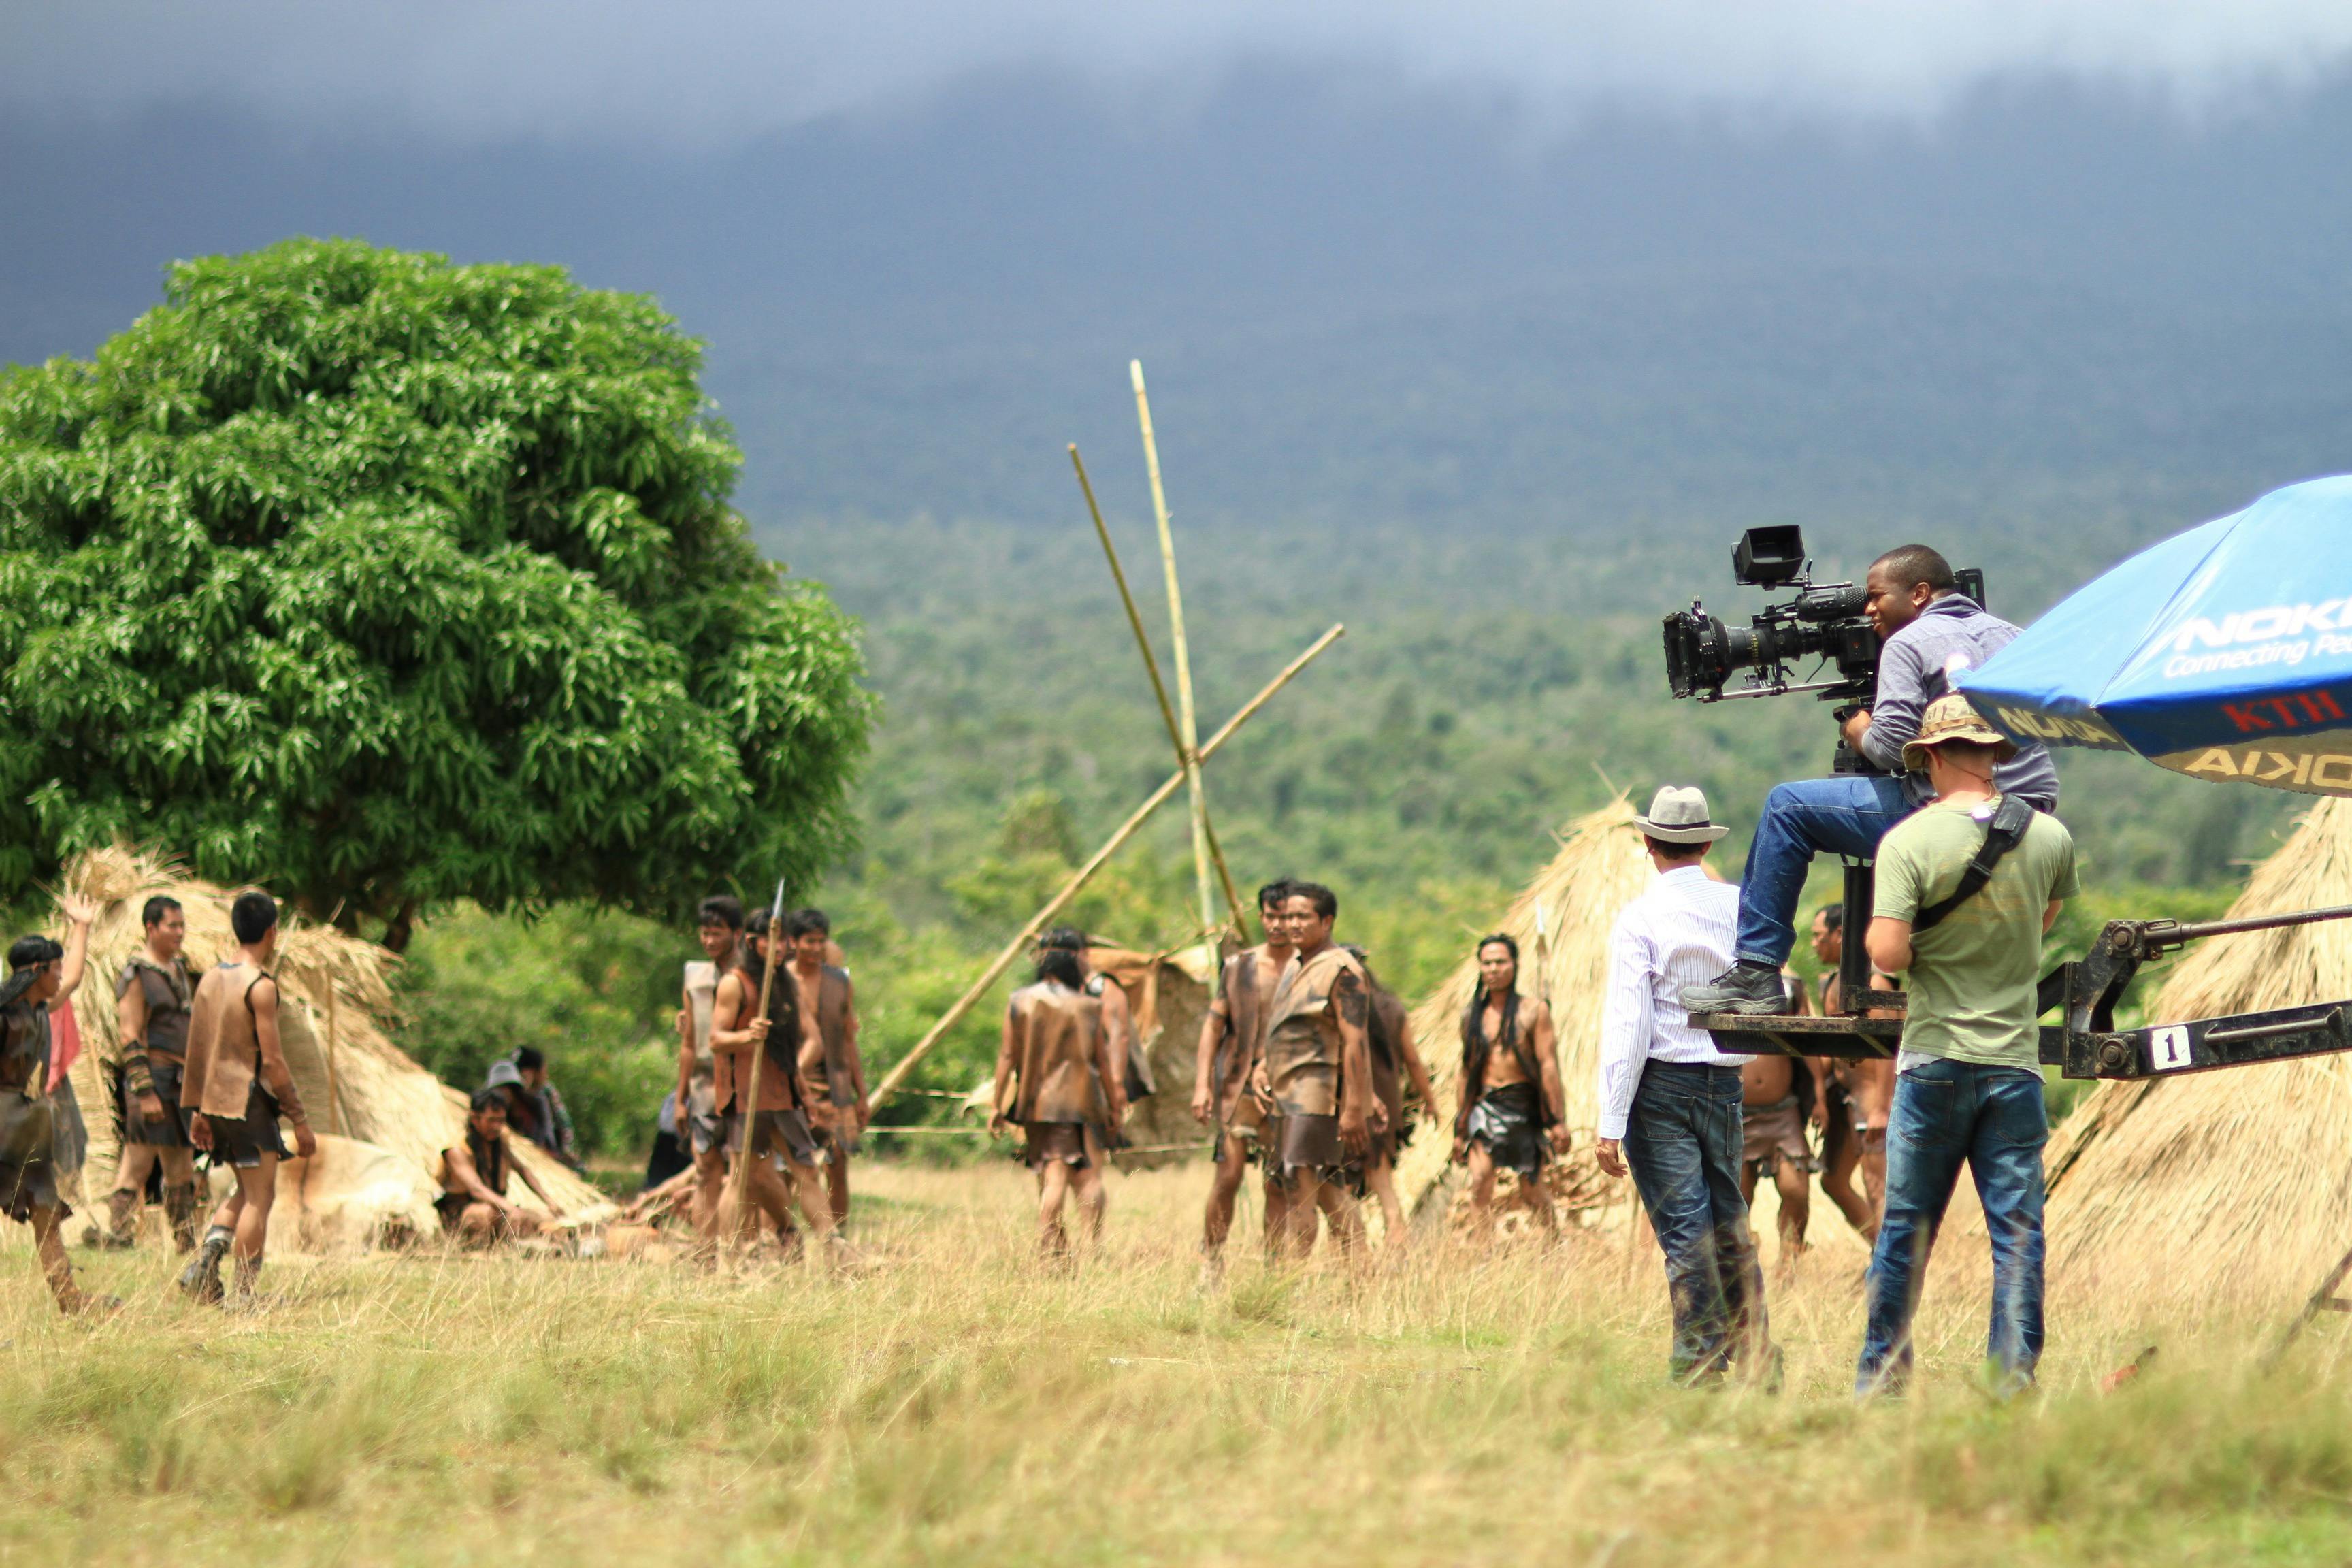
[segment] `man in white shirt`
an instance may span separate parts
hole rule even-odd
[[[1671,1373],[1685,1385],[1719,1381],[1736,1358],[1755,1370],[1767,1340],[1763,1287],[1741,1191],[1743,1056],[1723,1054],[1708,1034],[1692,1027],[1677,995],[1683,987],[1724,967],[1736,944],[1739,889],[1710,879],[1702,864],[1708,849],[1728,828],[1711,823],[1701,790],[1666,786],[1659,790],[1647,815],[1635,819],[1660,877],[1619,916],[1613,930],[1601,1039],[1597,1161],[1610,1176],[1632,1175],[1664,1253],[1674,1320]]]

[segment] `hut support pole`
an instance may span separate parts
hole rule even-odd
[[[1152,686],[1163,722],[1180,765],[1188,768],[1188,779],[1197,769],[1170,698],[1116,549],[1108,531],[1076,446],[1068,447],[1076,473]],[[1204,801],[1201,804],[1201,826],[1205,844],[1226,900],[1236,935],[1245,943],[1249,938],[1245,912],[1217,840]]]
[[[1187,640],[1170,519],[1140,360],[1130,362],[1130,373],[1146,458],[1169,602],[1181,731],[1179,746],[1190,795],[1191,824],[1202,930],[1212,930],[1216,923],[1211,884],[1205,795],[1199,763],[1197,729]]]
[[[1003,948],[966,991],[873,1089],[870,1102],[880,1105],[899,1089],[916,1067],[970,1010],[1023,952],[1034,934],[1059,911],[1186,780],[1186,772],[1179,771],[1163,783]],[[1335,624],[1246,703],[1199,751],[1196,765],[1214,753],[1229,737],[1309,663],[1344,633],[1344,626]]]
[[[327,1081],[331,1132],[340,1136],[344,1134],[337,1071],[339,1035],[338,1021],[338,987],[331,978],[328,984],[327,1009],[327,1037],[324,1062]]]

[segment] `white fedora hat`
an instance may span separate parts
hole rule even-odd
[[[1705,794],[1697,787],[1663,786],[1657,791],[1647,815],[1635,816],[1635,825],[1646,837],[1666,843],[1681,844],[1711,843],[1728,834],[1728,826],[1712,824]]]

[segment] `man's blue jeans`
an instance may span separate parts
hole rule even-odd
[[[1740,1073],[1737,1068],[1646,1062],[1632,1106],[1622,1151],[1664,1252],[1675,1325],[1670,1366],[1676,1381],[1694,1382],[1721,1375],[1727,1363],[1751,1346],[1761,1351],[1767,1329],[1763,1285],[1738,1180],[1743,1143]]]
[[[1866,1331],[1855,1381],[1858,1394],[1901,1385],[1913,1362],[1910,1331],[1930,1252],[1965,1159],[1987,1219],[1994,1270],[1988,1353],[2011,1388],[2030,1384],[2042,1347],[2044,1264],[2042,1151],[2048,1130],[2042,1079],[2033,1071],[1937,1059],[1903,1072],[1898,1078],[1888,1131],[1885,1208],[1868,1272]]]
[[[1742,878],[1735,957],[1777,970],[1786,963],[1795,941],[1794,919],[1812,858],[1817,852],[1869,858],[1886,831],[1916,809],[1906,800],[1901,780],[1893,777],[1846,775],[1779,784],[1768,795]]]

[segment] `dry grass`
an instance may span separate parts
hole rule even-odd
[[[51,1316],[20,1241],[0,1257],[0,1407],[13,1505],[0,1520],[0,1559],[144,1563],[640,1562],[1591,1563],[1991,1563],[2341,1561],[2352,1548],[2352,1432],[2342,1420],[2352,1336],[2325,1328],[2271,1381],[2252,1371],[2252,1326],[2221,1311],[2175,1328],[2149,1374],[2116,1395],[2097,1394],[2096,1378],[2136,1349],[2138,1326],[2060,1281],[2044,1393],[1997,1408],[1973,1391],[1982,1299],[1930,1297],[1920,1392],[1908,1403],[1857,1410],[1844,1393],[1859,1327],[1856,1257],[1831,1254],[1773,1297],[1790,1373],[1785,1394],[1681,1394],[1663,1385],[1664,1295],[1655,1258],[1588,1233],[1559,1252],[1426,1253],[1398,1266],[1272,1273],[1243,1252],[1223,1291],[1197,1291],[1190,1245],[1205,1174],[1199,1166],[1115,1178],[1105,1252],[1069,1274],[1041,1273],[1026,1252],[1026,1182],[1002,1163],[963,1173],[865,1167],[866,1272],[841,1280],[810,1270],[711,1276],[677,1266],[416,1256],[273,1265],[274,1312],[239,1321],[178,1303],[153,1253],[90,1261],[93,1280],[132,1298],[122,1318],[92,1330]]]
[[[2100,1085],[2060,1130],[2051,1151],[2053,1264],[2161,1312],[2222,1300],[2268,1310],[2300,1302],[2352,1242],[2352,1058],[2334,1056],[2166,1080]],[[2218,937],[2194,946],[2171,973],[2147,1013],[2151,1022],[2178,1021],[2352,997],[2352,921]],[[2352,903],[2352,801],[2326,800],[2315,806],[2288,841],[2256,871],[2230,913],[2240,916]]]

